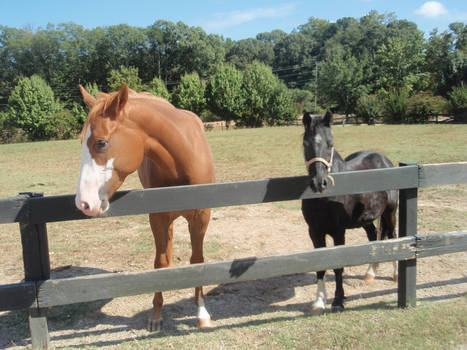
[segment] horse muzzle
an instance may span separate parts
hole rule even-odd
[[[109,206],[109,202],[106,196],[88,196],[81,194],[83,193],[78,193],[75,197],[75,203],[76,207],[86,215],[91,217],[104,214],[108,210]]]

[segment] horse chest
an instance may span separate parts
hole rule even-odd
[[[342,196],[340,197],[330,197],[326,199],[308,199],[302,201],[302,212],[308,224],[322,231],[335,231],[344,228],[356,228],[366,224],[374,220],[381,215],[380,208],[372,205],[373,201],[370,201],[363,196]]]

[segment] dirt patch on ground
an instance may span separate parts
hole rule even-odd
[[[313,247],[300,211],[287,209],[271,204],[245,206],[215,209],[206,240],[205,258],[210,262],[254,256],[264,256],[309,250]],[[310,305],[316,293],[316,277],[315,272],[262,280],[205,287],[208,297],[208,308],[217,327],[230,327],[280,319],[291,319],[298,316],[310,315]],[[145,330],[147,317],[151,306],[152,296],[147,294],[138,296],[53,308],[49,313],[48,321],[50,334],[53,345],[59,347],[77,347],[98,346],[116,348],[122,341],[142,339],[153,336]],[[465,252],[417,260],[417,295],[419,300],[438,301],[458,298],[467,293],[467,255]],[[346,267],[344,282],[347,309],[394,306],[397,299],[397,286],[392,280],[392,263],[380,264],[376,280],[368,284],[362,280],[367,266]],[[166,334],[184,335],[196,331],[195,307],[192,299],[193,291],[188,289],[165,293],[164,324]],[[150,249],[141,254],[133,266],[127,266],[128,258],[114,254],[111,259],[89,257],[77,266],[73,264],[56,267],[52,274],[54,278],[120,270],[148,270],[152,262],[153,256]],[[16,348],[30,344],[26,312],[0,312],[0,348]],[[189,259],[188,231],[184,219],[178,219],[175,225],[175,241],[180,240],[185,243],[175,246],[174,261],[175,266],[185,265]],[[347,244],[366,242],[366,235],[362,229],[347,231]],[[327,275],[328,302],[332,301],[334,290],[334,275],[331,270]],[[144,221],[138,220],[133,226],[145,226]]]

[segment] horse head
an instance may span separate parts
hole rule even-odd
[[[304,112],[303,121],[305,132],[303,138],[304,155],[306,167],[311,179],[310,185],[313,191],[320,193],[325,191],[330,182],[333,184],[333,179],[329,175],[332,165],[333,151],[333,138],[331,130],[331,125],[333,120],[333,116],[329,111],[322,117],[311,117],[310,112]]]
[[[86,122],[81,133],[82,149],[80,175],[75,203],[78,209],[88,216],[101,215],[109,209],[109,199],[121,185],[126,177],[137,169],[143,160],[144,152],[143,141],[128,116],[128,101],[129,89],[123,84],[118,92],[110,94],[100,93],[97,99],[92,96],[81,85],[80,88],[84,101],[90,109]]]

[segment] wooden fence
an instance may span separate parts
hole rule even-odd
[[[89,219],[74,207],[74,196],[56,196],[44,197],[40,194],[22,193],[16,197],[0,200],[0,223],[18,222],[22,241],[25,282],[0,286],[0,310],[29,309],[29,322],[33,348],[43,348],[48,346],[49,342],[46,314],[47,307],[161,291],[273,277],[376,262],[399,261],[398,305],[402,307],[416,305],[416,259],[431,256],[467,250],[467,231],[428,235],[417,235],[417,195],[419,187],[463,183],[467,183],[467,163],[451,163],[424,165],[403,163],[395,168],[333,174],[336,185],[323,194],[315,194],[309,189],[307,176],[265,179],[259,180],[117,192],[112,199],[109,211],[102,217],[107,217],[259,203],[309,198],[315,198],[387,190],[399,190],[399,238],[356,245],[317,249],[299,253],[265,257],[257,257],[140,272],[109,273],[51,280],[46,222]]]

